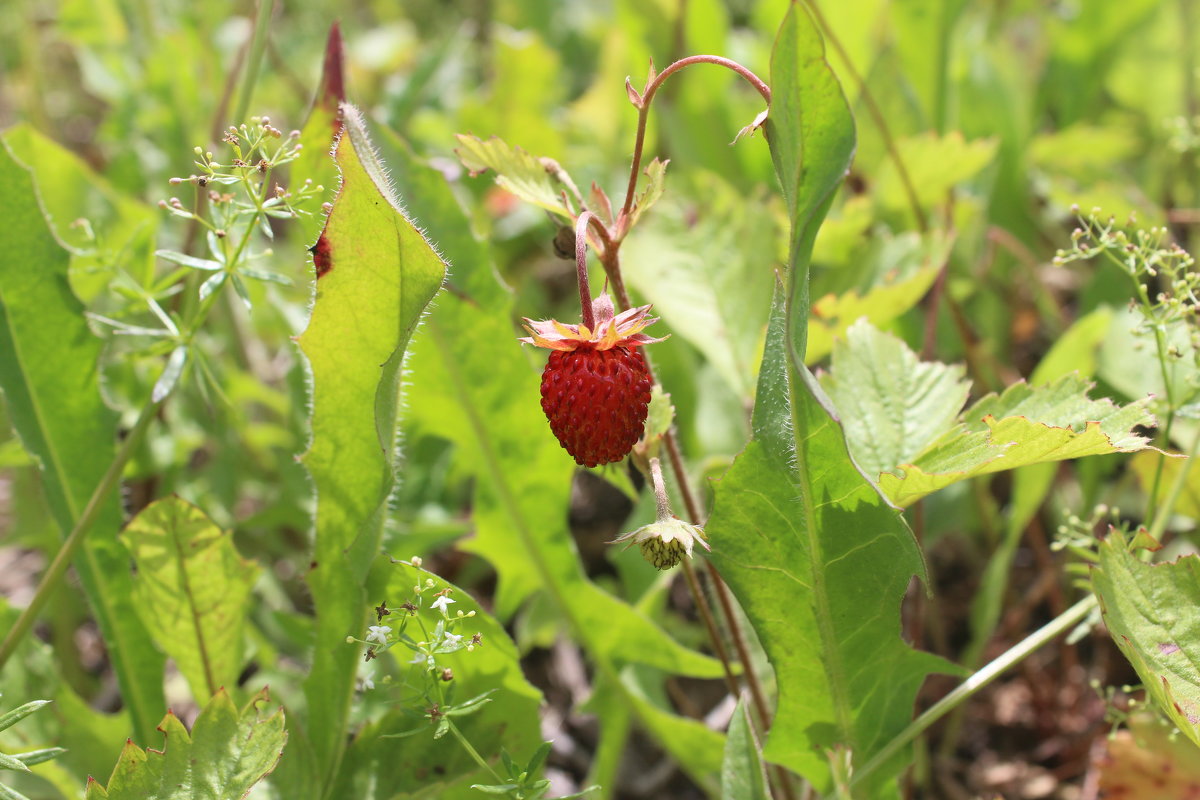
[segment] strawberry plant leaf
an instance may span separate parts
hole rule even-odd
[[[1170,563],[1150,564],[1139,559],[1121,532],[1113,529],[1099,547],[1099,564],[1092,571],[1093,589],[1100,602],[1105,625],[1113,639],[1134,667],[1157,708],[1167,715],[1188,739],[1200,747],[1200,638],[1196,634],[1196,608],[1200,601],[1200,557],[1190,554]]]
[[[205,703],[220,687],[234,687],[242,667],[242,634],[249,596],[259,571],[256,565],[241,558],[233,544],[231,532],[221,530],[201,510],[178,497],[172,495],[143,509],[127,526],[122,536],[137,567],[133,596],[144,621],[162,650],[175,660],[197,699]]]
[[[1118,452],[1133,452],[1147,448],[1149,440],[1133,431],[1137,426],[1155,426],[1155,417],[1148,412],[1149,397],[1121,407],[1106,399],[1092,400],[1086,396],[1091,384],[1074,373],[1037,388],[1022,382],[1009,387],[1002,394],[986,396],[962,414],[960,423],[926,448],[910,463],[879,475],[879,485],[893,502],[906,506],[931,493],[960,480],[1035,463],[1058,461]]]
[[[838,83],[824,57],[823,43],[807,10],[793,3],[780,31],[772,58],[773,98],[767,125],[768,140],[792,220],[789,287],[778,286],[767,335],[753,417],[754,438],[718,484],[713,512],[707,527],[713,558],[753,625],[778,678],[778,703],[764,757],[801,773],[822,793],[832,789],[828,752],[841,747],[859,764],[869,759],[910,722],[916,693],[928,673],[949,667],[937,657],[910,649],[900,637],[900,603],[913,575],[925,576],[921,552],[897,509],[888,503],[850,459],[844,434],[823,392],[804,364],[809,262],[813,238],[854,150],[853,122]],[[902,751],[868,779],[867,793],[889,782],[904,765],[907,754]]]
[[[971,381],[964,379],[965,368],[923,361],[899,339],[878,330],[864,319],[860,319],[835,343],[831,370],[819,380],[840,413],[848,442],[859,466],[869,475],[877,475],[899,464],[909,462],[953,425],[969,394]]]
[[[332,777],[345,744],[344,732],[356,675],[357,655],[344,638],[364,631],[368,606],[364,583],[381,540],[389,496],[395,486],[398,406],[405,349],[423,311],[442,283],[446,266],[405,214],[392,192],[357,111],[343,105],[343,132],[334,154],[341,173],[341,188],[313,252],[317,276],[316,298],[309,325],[298,341],[312,369],[312,442],[304,458],[316,491],[315,550],[308,580],[316,609],[317,625],[313,665],[306,687],[310,714],[308,728],[321,773]]]
[[[919,264],[912,270],[888,268],[877,283],[862,291],[853,288],[837,294],[827,294],[815,299],[808,321],[808,346],[805,359],[810,366],[830,353],[837,338],[844,336],[846,330],[859,319],[864,317],[877,326],[882,326],[899,317],[917,304],[933,284],[940,268],[949,254],[952,238],[936,231],[922,238],[916,245],[910,257],[919,259]]]
[[[48,507],[63,535],[70,531],[114,457],[118,415],[101,400],[97,362],[102,344],[90,333],[81,306],[68,285],[68,256],[42,217],[40,200],[29,172],[15,160],[7,145],[0,141],[0,182],[7,188],[0,195],[0,247],[6,255],[0,262],[0,380],[13,426],[30,455],[39,461]],[[105,500],[75,564],[109,650],[123,697],[138,735],[149,735],[164,707],[161,684],[163,662],[134,608],[128,554],[116,536],[122,520],[119,498],[115,492]]]
[[[265,688],[239,712],[223,688],[211,698],[198,716],[190,733],[173,712],[168,712],[158,727],[165,739],[161,750],[143,749],[128,740],[106,785],[89,778],[86,794],[87,800],[240,800],[248,795],[255,784],[272,771],[280,758],[287,738],[282,708],[264,719],[261,712],[268,700]]]
[[[520,198],[569,220],[571,216],[569,209],[564,205],[561,194],[565,187],[556,182],[542,161],[518,147],[511,147],[496,136],[484,141],[474,136],[460,134],[456,137],[460,145],[455,151],[463,164],[474,176],[490,169],[496,173],[495,181],[498,185]],[[665,163],[659,173],[661,185],[661,174],[665,169]]]
[[[631,212],[631,225],[636,224],[641,217],[661,198],[665,189],[665,178],[666,170],[669,160],[661,160],[656,157],[644,168],[644,181],[641,191],[637,194]]]

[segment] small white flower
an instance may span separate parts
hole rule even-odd
[[[375,688],[373,677],[370,673],[365,673],[360,678],[361,688],[364,690],[371,690]]]
[[[439,610],[448,615],[448,605],[456,602],[445,595],[441,595],[431,603],[431,608]]]
[[[388,636],[392,630],[387,626],[369,626],[366,638],[366,642],[375,642],[386,646],[388,643]]]
[[[443,637],[443,646],[456,646],[462,639],[464,636],[446,632]]]

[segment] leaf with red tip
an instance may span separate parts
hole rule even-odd
[[[346,100],[344,50],[340,27],[335,21],[329,31],[322,74],[308,118],[301,130],[301,151],[291,168],[291,174],[302,180],[311,179],[314,184],[325,188],[324,199],[331,198],[337,185],[337,171],[329,154],[343,128],[340,107]],[[320,215],[301,217],[301,224],[305,231],[305,239],[310,242],[323,224]],[[322,253],[319,249],[313,251],[318,278],[328,268],[323,265]]]
[[[336,20],[331,25],[327,41],[320,87],[315,101],[315,105],[334,117],[334,136],[341,128],[339,108],[346,99],[344,72],[344,48],[339,24]]]
[[[199,715],[190,733],[173,713],[168,712],[157,729],[164,734],[162,750],[143,749],[128,739],[106,787],[90,777],[86,789],[86,800],[240,800],[249,794],[253,786],[273,770],[278,762],[287,739],[282,708],[265,719],[260,712],[270,698],[264,688],[239,712],[223,689],[215,694]]]
[[[345,645],[345,636],[365,632],[367,603],[365,580],[372,559],[377,555],[390,495],[397,479],[394,460],[402,367],[406,347],[423,311],[441,284],[447,267],[402,210],[367,135],[362,118],[353,107],[343,106],[344,130],[334,153],[341,172],[341,187],[317,246],[321,276],[309,325],[298,340],[312,370],[312,443],[303,460],[317,489],[315,563],[308,579],[318,616],[314,660],[307,687],[310,716],[309,731],[320,772],[331,771],[345,745],[345,732],[359,659],[356,649]]]

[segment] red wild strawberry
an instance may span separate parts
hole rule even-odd
[[[615,316],[612,301],[605,292],[592,303],[595,331],[583,324],[567,325],[554,320],[536,321],[525,318],[525,326],[531,335],[520,341],[553,350],[543,374],[541,384],[542,407],[559,442],[580,465],[590,467],[620,461],[641,438],[651,396],[651,382],[648,367],[638,347],[663,340],[645,335],[641,331],[657,320],[646,316],[651,306],[635,307]]]

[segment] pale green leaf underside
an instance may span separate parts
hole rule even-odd
[[[952,425],[969,396],[970,381],[964,379],[964,367],[923,361],[899,339],[876,329],[864,319],[860,319],[834,345],[831,371],[821,377],[821,383],[839,411],[851,450],[859,465],[869,475],[877,475],[898,465],[910,462]]]
[[[240,713],[223,689],[215,694],[201,712],[190,733],[170,711],[159,725],[165,740],[160,752],[154,749],[143,750],[131,741],[126,743],[106,787],[93,780],[88,782],[86,800],[239,800],[245,798],[255,784],[273,770],[280,757],[287,738],[282,709],[264,719],[259,712],[268,700],[265,689],[252,699]]]
[[[1195,613],[1200,604],[1200,559],[1194,555],[1182,557],[1172,563],[1149,564],[1128,551],[1124,536],[1114,531],[1099,547],[1100,564],[1092,573],[1093,587],[1100,601],[1106,626],[1116,643],[1133,665],[1151,697],[1189,739],[1200,746],[1200,617]]]
[[[964,421],[924,450],[914,461],[879,476],[879,485],[893,502],[905,506],[959,480],[1036,463],[1066,460],[1088,456],[1141,450],[1148,446],[1148,440],[1133,431],[1136,426],[1154,426],[1155,420],[1147,409],[1148,399],[1118,407],[1107,399],[1092,400],[1086,396],[1091,384],[1074,373],[1039,388],[1021,382],[1010,387],[1003,394],[985,397],[961,415]]]
[[[572,216],[561,198],[562,187],[553,178],[539,159],[519,148],[510,146],[495,136],[485,141],[474,136],[459,134],[457,138],[460,145],[456,152],[464,166],[474,175],[490,169],[496,173],[496,184],[524,200],[568,219]]]
[[[161,649],[173,658],[190,685],[194,696],[203,702],[221,687],[234,687],[242,666],[242,636],[248,600],[259,570],[253,563],[243,560],[234,547],[231,533],[222,531],[199,509],[173,495],[150,505],[131,521],[122,535],[138,568],[133,595],[143,619]]]

